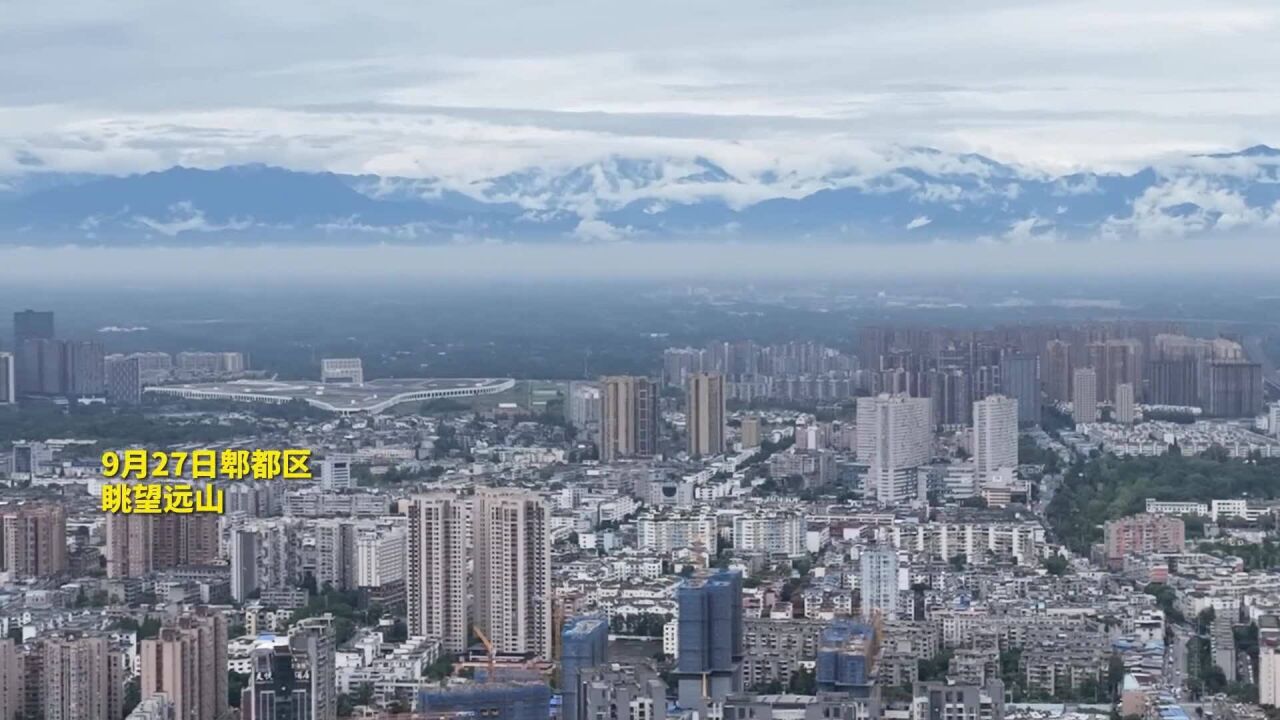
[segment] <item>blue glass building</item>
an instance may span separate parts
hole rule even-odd
[[[608,661],[608,622],[602,617],[578,617],[568,621],[563,628],[560,684],[562,693],[561,720],[582,720],[581,685],[579,677],[582,670],[598,666]]]

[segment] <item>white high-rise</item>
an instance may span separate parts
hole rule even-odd
[[[879,611],[884,619],[895,619],[898,609],[899,589],[897,552],[892,547],[870,547],[863,550],[860,560],[860,591],[862,616],[867,620],[871,620],[875,611]]]
[[[1258,678],[1259,704],[1268,707],[1275,707],[1280,704],[1280,619],[1273,615],[1262,615],[1258,620],[1259,667]]]
[[[1074,371],[1072,384],[1073,420],[1076,424],[1097,422],[1097,402],[1098,398],[1097,385],[1097,373],[1091,368],[1081,368]]]
[[[328,491],[337,490],[346,490],[354,488],[356,484],[352,475],[352,459],[350,455],[340,454],[335,454],[324,458],[320,465],[321,473],[320,482],[321,488]]]
[[[549,525],[550,517],[546,504],[537,493],[509,488],[479,488],[473,501],[475,623],[486,633],[498,652],[527,653],[548,660],[552,654],[551,608],[552,602]]]
[[[255,530],[246,528],[233,530],[229,541],[232,598],[238,602],[242,602],[260,588],[259,557],[261,538]]]
[[[408,508],[409,522],[406,595],[407,599],[407,620],[409,635],[439,638],[443,649],[451,654],[465,651],[468,635],[467,602],[467,563],[465,502],[452,493],[434,493],[414,497]]]
[[[992,395],[973,404],[973,454],[976,478],[985,480],[993,476],[996,471],[1002,468],[1015,468],[1018,463],[1018,399],[997,395]]]
[[[1135,407],[1134,386],[1128,382],[1117,385],[1115,394],[1114,417],[1116,422],[1124,424],[1132,424],[1135,420]]]
[[[872,398],[858,398],[856,410],[859,460],[868,463],[869,467],[864,495],[870,496],[872,492],[878,503],[891,505],[910,500],[917,495],[917,469],[931,460],[933,439],[931,402],[929,398],[914,398],[903,395],[882,395]]]

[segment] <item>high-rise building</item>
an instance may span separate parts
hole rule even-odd
[[[697,373],[689,377],[687,385],[687,411],[688,453],[694,457],[707,457],[723,454],[725,447],[725,406],[724,381],[722,375]]]
[[[194,565],[204,565],[213,563],[219,558],[220,542],[217,515],[208,513],[186,514],[170,514],[154,515],[150,524],[152,565],[155,570]]]
[[[871,686],[876,680],[872,671],[876,658],[876,647],[875,626],[871,624],[862,624],[849,619],[841,619],[822,629],[819,638],[816,658],[815,679],[818,689],[825,692],[836,692],[860,695],[869,695]]]
[[[953,428],[966,426],[970,423],[972,405],[969,379],[964,369],[951,366],[929,374],[929,396],[932,404],[934,424],[944,427]]]
[[[381,603],[385,607],[395,606],[403,607],[405,602],[406,564],[408,557],[408,527],[398,524],[380,525],[375,528],[360,528],[356,540],[356,585],[371,596],[385,598]]]
[[[1002,468],[1015,468],[1018,464],[1018,400],[1000,395],[993,395],[974,403],[973,410],[974,423],[973,454],[976,475],[979,480],[987,480]]]
[[[28,309],[13,313],[14,347],[20,347],[25,340],[32,339],[51,339],[55,338],[54,321],[54,313],[50,311],[36,311]]]
[[[27,695],[41,706],[43,712],[35,716],[53,720],[118,720],[123,713],[124,661],[123,652],[113,647],[108,637],[70,632],[56,635],[50,634],[39,638],[38,690]]]
[[[1272,436],[1280,438],[1280,403],[1274,403],[1269,407],[1268,418],[1268,430]]]
[[[106,396],[109,401],[115,404],[126,405],[139,405],[142,401],[142,393],[144,385],[143,375],[139,358],[132,356],[127,357],[116,355],[105,358]]]
[[[54,313],[47,311],[35,311],[30,309],[13,313],[13,347],[15,366],[16,394],[43,393],[41,378],[41,341],[51,341],[55,338],[54,327]],[[55,377],[60,379],[60,373]]]
[[[229,543],[231,579],[231,595],[236,602],[243,602],[260,588],[259,567],[258,563],[261,543],[261,538],[256,530],[245,528],[232,530]]]
[[[219,554],[218,516],[206,513],[185,515],[177,514],[112,514],[106,516],[106,548],[107,574],[108,578],[141,577],[155,570],[192,565],[204,565],[214,562]]]
[[[63,392],[68,395],[77,397],[100,396],[104,395],[106,387],[104,367],[104,350],[102,344],[95,341],[62,341],[64,357],[62,365],[65,374],[62,382]]]
[[[319,720],[336,720],[338,700],[336,673],[336,640],[332,617],[326,616],[306,618],[293,624],[290,630],[289,643],[294,665],[294,679],[307,691],[309,711],[303,717]]]
[[[473,498],[472,524],[473,528],[475,624],[483,630],[499,652],[528,653],[540,658],[550,658],[552,649],[551,611],[552,607],[549,512],[544,500],[534,492],[507,488],[480,487]]]
[[[465,651],[468,637],[466,511],[463,500],[448,492],[415,496],[408,508],[409,526],[407,548],[406,576],[407,622],[410,635],[440,638],[444,651],[456,654]]]
[[[1039,357],[1033,354],[1019,353],[1004,353],[1001,358],[1000,371],[1002,395],[1017,399],[1018,415],[1018,424],[1024,426],[1039,425],[1041,418],[1041,382]]]
[[[24,664],[17,645],[11,637],[0,638],[0,717],[9,720],[22,717],[21,713],[24,707],[24,690],[22,681],[24,670]]]
[[[352,472],[352,459],[350,455],[342,454],[333,454],[324,458],[320,464],[320,482],[322,489],[327,491],[342,490],[353,489],[356,485]]]
[[[860,579],[861,609],[863,618],[870,621],[877,612],[885,619],[896,619],[898,610],[899,598],[898,555],[892,547],[868,547],[862,553],[860,559]]]
[[[1154,404],[1188,407],[1200,405],[1200,374],[1201,362],[1194,356],[1188,355],[1183,357],[1154,359],[1148,364],[1150,388],[1149,400]]]
[[[314,525],[316,545],[316,569],[315,574],[317,585],[323,587],[327,586],[337,590],[349,590],[355,588],[355,557],[356,529],[354,521],[347,519],[325,519],[317,521]]]
[[[882,505],[892,505],[909,500],[917,495],[917,469],[928,462],[932,455],[932,414],[930,398],[881,395],[876,397],[864,397],[857,400],[856,415],[858,439],[858,458],[869,465],[868,476],[864,495],[873,495]]]
[[[1072,413],[1073,419],[1076,424],[1096,422],[1098,418],[1097,409],[1098,400],[1097,381],[1097,376],[1093,368],[1081,368],[1074,371],[1072,377],[1072,400],[1073,408]]]
[[[15,404],[17,399],[17,372],[15,356],[11,353],[5,352],[0,352],[0,405]]]
[[[15,349],[17,357],[17,394],[62,395],[65,391],[65,361],[66,357],[64,345],[61,341],[47,338],[30,338],[25,340]]]
[[[593,442],[599,442],[603,399],[602,390],[598,383],[578,381],[572,381],[569,385],[566,409],[566,420],[576,428],[584,437]]]
[[[166,620],[156,637],[142,640],[140,644],[139,659],[141,670],[141,697],[145,699],[157,694],[164,694],[174,705],[174,720],[201,720],[208,718],[219,720],[228,717],[227,658],[227,621],[221,613],[203,606]]]
[[[561,637],[561,674],[560,679],[563,698],[561,720],[591,720],[584,711],[581,694],[581,671],[606,663],[608,659],[608,641],[609,627],[607,619],[600,617],[579,617],[566,622]]]
[[[1123,383],[1131,384],[1136,390],[1141,388],[1143,379],[1142,366],[1142,345],[1140,341],[1130,338],[1091,343],[1088,347],[1089,365],[1095,370],[1097,398],[1098,402],[1114,402],[1116,386]]]
[[[1057,339],[1049,341],[1046,345],[1043,360],[1043,378],[1046,396],[1053,402],[1065,402],[1073,399],[1071,383],[1072,377],[1071,347],[1069,343]]]
[[[1261,364],[1244,361],[1222,361],[1211,363],[1209,373],[1207,414],[1216,417],[1254,417],[1262,412],[1263,402],[1263,390]]]
[[[1227,682],[1232,683],[1237,682],[1237,656],[1234,635],[1234,620],[1232,613],[1215,613],[1210,628],[1210,650],[1213,664],[1222,669]]]
[[[53,577],[67,570],[66,515],[63,507],[55,504],[2,503],[0,507],[0,577],[6,576],[11,580]]]
[[[663,362],[663,382],[670,387],[683,388],[687,387],[687,380],[692,374],[704,372],[704,359],[705,351],[692,348],[669,348],[664,351]]]
[[[761,444],[761,418],[757,415],[747,415],[742,418],[740,430],[742,447],[745,449],[759,447]]]
[[[337,697],[334,638],[331,616],[306,618],[295,623],[288,637],[263,635],[251,654],[251,680],[241,693],[240,720],[295,720],[302,717],[311,720],[334,720],[337,716]]]
[[[361,359],[357,358],[322,358],[321,377],[321,383],[347,383],[361,385],[364,379]]]
[[[739,572],[722,571],[686,579],[677,590],[677,621],[678,651],[675,671],[678,676],[678,695],[681,708],[705,709],[709,703],[722,702],[729,695],[742,689],[742,667],[744,634],[742,576]]]
[[[652,456],[657,450],[659,409],[658,405],[659,389],[656,384],[647,378],[631,376],[609,376],[601,379],[603,398],[600,455],[602,461],[611,462],[620,458]]]
[[[108,578],[132,578],[141,577],[154,570],[152,540],[152,521],[154,516],[138,514],[113,514],[106,514],[105,542],[106,572]]]
[[[1124,424],[1132,424],[1135,420],[1136,410],[1135,406],[1134,389],[1132,385],[1128,383],[1122,383],[1116,387],[1116,395],[1114,407],[1114,418],[1116,422]]]
[[[1258,617],[1259,670],[1258,675],[1259,704],[1268,707],[1280,707],[1280,617],[1268,614]]]

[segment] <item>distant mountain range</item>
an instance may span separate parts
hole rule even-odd
[[[811,176],[773,171],[738,177],[703,157],[614,157],[562,170],[534,168],[460,185],[442,180],[301,172],[259,164],[209,170],[179,167],[126,177],[40,172],[0,178],[0,244],[135,244],[180,245],[271,242],[376,242],[581,241],[733,239],[749,240],[792,239],[913,242],[944,239],[1030,241],[1106,237],[1176,237],[1225,232],[1280,232],[1280,150],[1261,145],[1232,153],[1190,156],[1131,174],[1081,173],[1052,177],[975,155],[953,155],[922,147],[905,150],[873,169],[853,168]]]

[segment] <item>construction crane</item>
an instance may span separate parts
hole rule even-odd
[[[496,655],[494,647],[492,643],[483,631],[477,626],[473,624],[473,630],[485,648],[487,653],[488,658],[487,667],[488,671],[486,675],[485,682],[492,682],[495,673]]]

